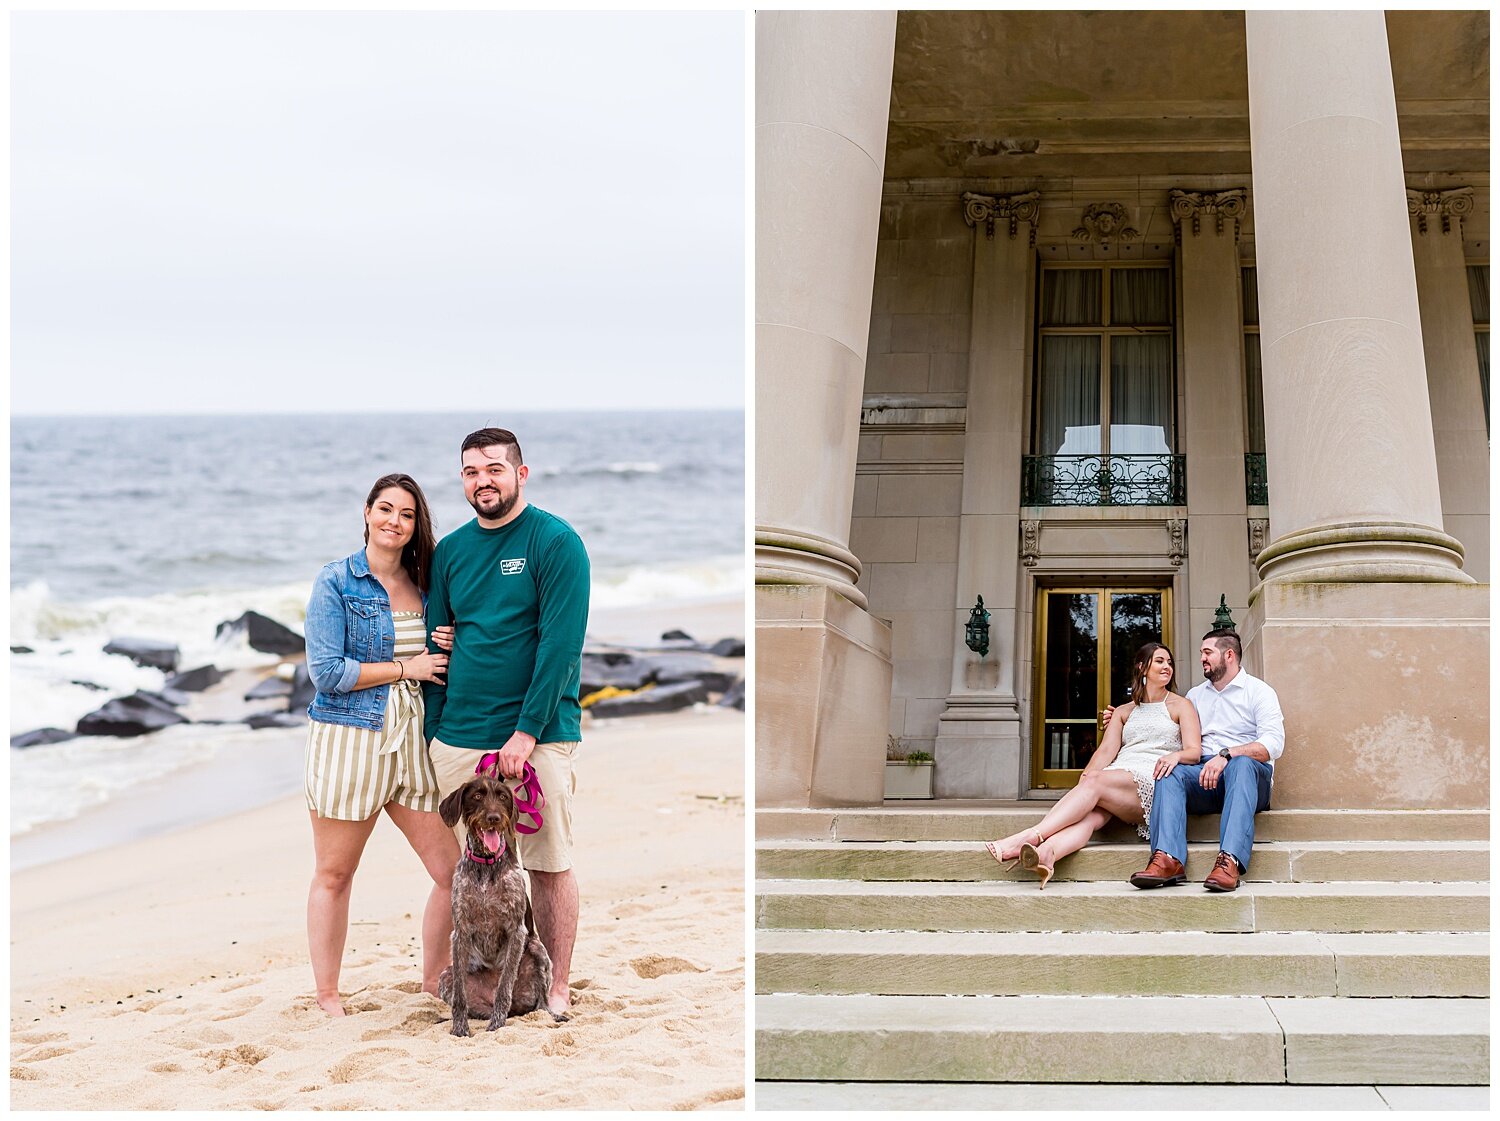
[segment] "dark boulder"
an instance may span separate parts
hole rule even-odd
[[[248,701],[290,696],[292,692],[292,683],[273,675],[267,677],[248,690],[244,695],[244,699]]]
[[[138,665],[171,672],[176,669],[181,653],[176,645],[150,639],[122,637],[113,639],[103,648],[105,653],[124,655]]]
[[[724,693],[718,703],[718,707],[732,707],[741,711],[745,711],[745,683],[743,677],[733,683]]]
[[[317,691],[305,663],[299,663],[294,670],[291,693],[288,699],[288,711],[301,714],[305,718],[307,708],[313,701]]]
[[[199,692],[219,683],[226,675],[213,665],[206,665],[176,674],[166,680],[165,687],[183,692]]]
[[[109,687],[80,679],[72,679],[69,683],[82,687],[91,691],[107,691]]]
[[[34,649],[23,645],[12,645],[9,651],[13,654],[26,654],[35,653]]]
[[[77,734],[127,737],[140,735],[173,725],[187,723],[187,719],[176,712],[170,703],[158,695],[141,691],[127,697],[113,699],[101,708],[83,717],[77,725]]]
[[[661,640],[665,642],[670,641],[684,641],[691,642],[695,641],[690,635],[679,629],[672,629],[661,634]]]
[[[661,685],[625,696],[615,697],[596,702],[587,710],[596,718],[602,719],[676,711],[708,700],[710,688],[701,681],[687,681],[668,685]]]
[[[582,656],[581,683],[581,695],[585,696],[606,687],[625,689],[638,689],[656,680],[654,668],[644,660],[633,655],[613,652],[605,655],[586,653]]]
[[[740,674],[720,669],[718,663],[709,655],[696,652],[682,651],[656,653],[642,657],[641,662],[653,672],[656,683],[663,685],[692,680],[702,681],[712,692],[724,692]]]
[[[305,651],[305,639],[285,626],[265,616],[253,611],[247,611],[235,620],[222,623],[216,628],[216,638],[222,640],[243,636],[250,647],[260,652],[281,655],[297,654]]]
[[[708,649],[708,653],[721,657],[744,658],[746,651],[744,639],[734,638],[724,638]]]
[[[51,727],[47,727],[11,737],[10,743],[12,748],[23,748],[58,743],[77,738],[77,733]]]
[[[307,722],[306,713],[274,712],[254,715],[247,718],[244,723],[254,729],[295,727],[304,726]]]

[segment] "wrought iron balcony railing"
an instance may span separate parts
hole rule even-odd
[[[1266,453],[1251,453],[1245,454],[1246,502],[1249,506],[1268,506],[1268,495],[1266,469]]]
[[[1142,455],[1023,456],[1022,506],[1081,506],[1185,505],[1185,456],[1169,454]]]

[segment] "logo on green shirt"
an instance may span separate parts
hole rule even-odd
[[[524,558],[502,559],[500,563],[500,570],[502,575],[513,575],[518,574],[524,571],[526,560]]]

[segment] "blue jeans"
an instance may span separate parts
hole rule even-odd
[[[1149,826],[1152,850],[1166,853],[1184,865],[1187,861],[1187,815],[1221,813],[1220,850],[1236,858],[1242,873],[1248,870],[1254,834],[1254,814],[1269,808],[1273,772],[1271,765],[1247,756],[1237,756],[1229,760],[1214,791],[1203,789],[1199,781],[1204,764],[1178,765],[1167,778],[1156,780]]]

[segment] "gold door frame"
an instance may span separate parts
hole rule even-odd
[[[1173,644],[1172,586],[1170,581],[1125,580],[1117,583],[1059,584],[1037,587],[1034,609],[1035,638],[1034,643],[1030,788],[1065,790],[1075,786],[1083,769],[1046,769],[1044,765],[1046,682],[1048,660],[1047,639],[1047,598],[1053,594],[1074,595],[1097,594],[1099,627],[1096,693],[1096,708],[1100,711],[1109,704],[1112,629],[1108,598],[1117,593],[1129,594],[1156,593],[1161,595],[1162,641],[1177,657]],[[1102,729],[1096,717],[1097,740],[1102,738]],[[1051,723],[1087,723],[1087,720],[1055,721]]]

